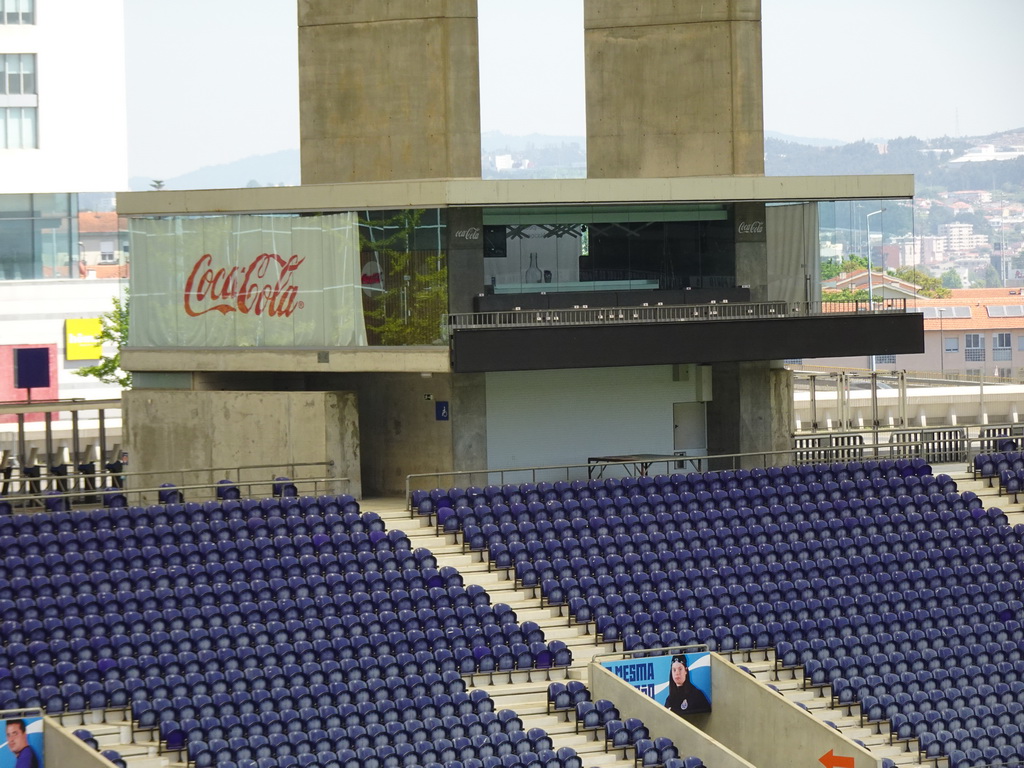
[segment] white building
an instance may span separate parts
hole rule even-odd
[[[127,189],[127,158],[124,23],[123,0],[45,0],[2,0],[0,10],[0,108],[0,193],[55,193]]]
[[[0,308],[0,401],[23,401],[29,393],[17,387],[13,371],[17,347],[47,348],[50,367],[49,386],[31,390],[31,400],[118,397],[119,387],[74,375],[77,369],[93,364],[100,355],[96,347],[87,343],[99,317],[112,309],[112,298],[122,293],[121,279],[97,279],[106,241],[116,241],[116,231],[100,240],[95,266],[83,259],[79,229],[78,192],[115,192],[128,186],[124,25],[124,0],[0,0]],[[0,448],[10,448],[11,424],[0,425]]]
[[[945,241],[945,248],[946,252],[963,253],[973,251],[978,248],[988,245],[988,238],[984,235],[975,235],[973,231],[973,224],[954,221],[940,226],[940,235]]]

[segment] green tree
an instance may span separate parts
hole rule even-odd
[[[941,276],[941,282],[943,287],[951,289],[958,289],[963,287],[962,279],[957,271],[952,268],[948,268]]]
[[[158,191],[164,189],[165,184],[164,180],[159,180],[155,179],[151,181],[150,186],[153,189]]]
[[[360,221],[360,251],[370,255],[380,265],[384,290],[373,295],[364,305],[367,330],[376,337],[374,343],[387,346],[438,344],[441,334],[441,317],[447,309],[447,267],[445,258],[433,251],[426,255],[413,249],[414,232],[423,214],[423,210],[402,210],[393,215],[380,218],[368,213],[367,218]]]
[[[945,298],[951,295],[949,288],[944,286],[943,281],[939,278],[932,277],[912,267],[900,267],[889,272],[889,274],[918,286],[920,295],[932,298]]]
[[[869,300],[869,292],[865,289],[853,290],[845,289],[840,291],[828,290],[822,292],[822,301],[826,302],[835,301],[833,302],[856,301],[865,302]],[[883,300],[879,295],[873,298],[877,302]]]
[[[117,350],[111,355],[104,355],[96,365],[83,367],[75,371],[76,375],[95,378],[105,383],[117,383],[124,389],[131,389],[132,374],[120,368],[120,350],[127,344],[129,321],[129,295],[126,290],[123,300],[115,296],[112,300],[113,310],[101,316],[101,331],[98,337],[100,341],[114,344]]]
[[[1002,286],[1002,281],[998,271],[991,265],[988,266],[976,273],[972,280],[972,287],[977,288],[993,288]]]

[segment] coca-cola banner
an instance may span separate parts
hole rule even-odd
[[[131,219],[131,292],[130,345],[138,347],[240,347],[365,346],[367,342],[362,310],[357,221],[354,212],[311,216],[273,215],[236,215]]]

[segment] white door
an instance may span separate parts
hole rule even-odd
[[[673,403],[674,445],[674,450],[676,454],[692,457],[707,456],[706,404],[702,402]]]

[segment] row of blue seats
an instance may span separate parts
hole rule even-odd
[[[831,502],[780,505],[765,505],[641,512],[614,510],[577,510],[560,517],[533,514],[528,511],[493,511],[486,507],[450,509],[443,508],[438,518],[444,531],[451,533],[490,526],[509,532],[518,530],[521,537],[531,530],[537,533],[532,538],[549,539],[567,535],[607,535],[678,531],[687,533],[707,529],[728,529],[775,526],[792,530],[820,532],[860,526],[860,533],[868,534],[999,525],[1007,524],[1007,517],[998,509],[969,508],[933,510],[912,508],[914,501],[908,497],[902,507],[897,498],[890,503],[839,508]]]
[[[587,542],[570,539],[548,544],[514,543],[494,553],[502,568],[511,568],[520,586],[535,586],[544,579],[555,578],[572,573],[591,577],[649,576],[656,572],[695,569],[711,570],[706,576],[723,578],[735,574],[734,584],[749,581],[756,566],[800,564],[799,570],[812,569],[838,576],[842,569],[855,568],[890,573],[906,565],[922,570],[953,566],[966,568],[979,577],[1001,571],[1012,572],[1024,549],[1024,544],[1013,541],[1003,544],[981,532],[969,538],[973,543],[939,547],[946,538],[932,539],[936,546],[927,546],[928,537],[890,535],[890,540],[875,541],[877,554],[871,549],[872,537],[783,541],[757,545],[729,543],[727,538],[715,535],[676,542],[674,548],[639,552],[618,552],[615,539],[603,541],[605,554],[588,554]]]
[[[441,628],[466,624],[510,623],[516,620],[514,611],[505,604],[490,605],[481,599],[477,604],[443,605],[435,604],[453,600],[449,592],[457,590],[456,597],[464,594],[460,587],[447,590],[422,590],[416,601],[416,608],[389,610],[377,598],[390,593],[341,592],[337,594],[293,599],[282,597],[272,600],[228,602],[233,593],[227,590],[217,593],[211,589],[208,593],[221,601],[204,601],[198,605],[177,604],[177,590],[166,590],[165,595],[159,595],[160,590],[153,592],[154,597],[163,597],[163,611],[179,611],[164,618],[174,620],[171,629],[212,627],[228,624],[247,624],[255,622],[319,619],[332,626],[359,623],[366,634],[382,631],[400,631],[407,621],[412,629]],[[2,620],[19,622],[35,619],[42,621],[62,616],[120,615],[140,612],[144,621],[158,618],[153,612],[160,603],[140,611],[123,611],[131,598],[118,599],[117,595],[133,593],[99,593],[114,596],[108,600],[97,600],[94,595],[25,598],[0,602]],[[374,609],[382,606],[388,628],[375,628]]]
[[[1015,469],[1024,467],[1024,453],[1016,451],[1008,452],[984,453],[975,456],[973,460],[973,470],[975,478],[993,478],[998,476],[1000,472],[1006,469]]]
[[[120,640],[104,643],[123,653],[121,646],[133,647],[140,654],[156,654],[182,650],[205,650],[216,648],[266,644],[285,636],[291,640],[338,640],[338,650],[349,647],[354,651],[351,655],[362,655],[362,649],[368,646],[379,649],[383,653],[412,652],[437,647],[449,648],[480,643],[480,639],[504,638],[506,642],[531,642],[544,640],[543,633],[534,622],[472,623],[454,621],[450,627],[419,630],[412,626],[402,630],[394,629],[386,611],[383,621],[378,615],[327,617],[327,621],[316,619],[208,626],[197,613],[186,627],[184,620],[167,622],[160,618],[151,618],[155,611],[148,622],[141,614],[129,614],[127,620],[116,614],[85,616],[86,621],[76,616],[19,622],[4,621],[0,626],[4,639],[0,651],[5,657],[10,644],[95,637],[129,637],[129,643]],[[356,634],[350,619],[359,622]],[[40,649],[41,656],[47,654],[47,649]],[[98,652],[100,647],[92,644],[93,650]],[[167,613],[182,613],[168,609]]]
[[[274,498],[160,504],[143,507],[138,506],[71,510],[37,513],[21,513],[0,517],[0,535],[27,533],[97,530],[123,527],[132,528],[183,523],[206,522],[275,517],[325,518],[329,515],[340,515],[353,533],[385,529],[379,514],[372,512],[360,512],[359,502],[349,495],[324,496],[282,500]]]
[[[779,542],[772,545],[753,545],[684,549],[668,552],[622,553],[623,559],[631,554],[640,555],[639,562],[650,565],[649,571],[635,570],[604,574],[593,578],[620,585],[624,591],[640,591],[656,584],[675,585],[682,581],[679,572],[689,572],[689,578],[697,579],[701,574],[709,586],[725,583],[726,577],[713,571],[726,568],[748,567],[782,565],[774,572],[791,574],[790,579],[810,578],[833,579],[829,585],[843,593],[855,589],[857,584],[895,584],[899,588],[937,588],[948,584],[967,583],[980,585],[988,582],[1020,579],[1022,563],[1013,561],[1020,558],[986,557],[980,546],[965,554],[963,549],[953,547],[937,550],[922,549],[865,556],[865,561],[871,559],[870,571],[862,570],[859,578],[851,573],[841,576],[842,563],[850,561],[871,550],[863,543],[848,539],[835,540],[827,539],[810,542]],[[573,571],[568,567],[575,559],[560,558],[554,561],[539,557],[534,563],[527,560],[514,563],[517,586],[542,587],[548,581],[571,577]],[[1004,551],[1017,556],[1024,545],[1013,543]],[[906,587],[899,583],[909,579],[922,582]],[[605,544],[610,548],[615,545],[612,541]]]
[[[971,491],[957,492],[953,481],[941,482],[925,478],[923,482],[885,481],[881,480],[803,485],[689,492],[685,491],[617,496],[552,499],[545,501],[512,502],[508,504],[479,497],[453,500],[443,497],[440,506],[424,503],[420,505],[420,513],[435,516],[435,523],[443,527],[449,523],[453,512],[467,510],[482,515],[512,515],[514,519],[527,512],[540,519],[555,520],[596,511],[641,514],[764,506],[814,505],[819,510],[801,510],[813,516],[827,510],[826,504],[838,508],[870,506],[923,508],[919,511],[938,511],[982,508],[982,501]]]
[[[591,595],[609,597],[617,594],[628,600],[637,601],[627,596],[648,592],[674,591],[679,599],[687,599],[695,590],[706,589],[733,596],[738,603],[760,601],[759,587],[767,587],[770,591],[762,597],[766,600],[810,600],[821,594],[831,594],[838,598],[888,590],[900,592],[944,589],[943,584],[958,578],[968,580],[968,587],[953,588],[960,595],[960,590],[993,591],[997,584],[1020,581],[1022,574],[1021,566],[1010,562],[981,565],[866,572],[839,576],[830,568],[823,568],[811,561],[788,561],[800,565],[776,572],[779,581],[728,583],[711,568],[688,567],[678,570],[620,573],[616,575],[585,576],[578,579],[564,574],[573,572],[568,566],[573,562],[563,560],[553,563],[539,561],[531,571],[523,567],[520,585],[539,586],[546,601],[553,605],[567,604],[574,598],[585,598]],[[907,565],[930,565],[926,562]]]
[[[37,541],[43,544],[57,542],[66,546],[95,547],[95,541],[106,547],[111,541],[128,542],[134,547],[140,541],[147,545],[154,543],[152,539],[158,544],[170,536],[191,543],[231,538],[252,539],[264,536],[328,536],[341,535],[350,536],[356,541],[368,540],[374,544],[388,540],[388,535],[375,513],[350,513],[345,515],[331,514],[324,517],[313,515],[306,517],[295,516],[218,520],[197,520],[189,522],[159,523],[152,525],[131,524],[128,520],[107,520],[109,526],[86,527],[75,530],[46,531],[46,525],[23,525],[9,534],[0,534],[0,540],[26,542]]]
[[[965,707],[957,709],[931,710],[923,712],[896,713],[889,718],[894,739],[905,740],[916,738],[924,731],[943,729],[951,731],[960,728],[970,729],[979,728],[987,729],[992,728],[1003,729],[1006,734],[1018,734],[1024,731],[1024,706],[1019,702],[1013,702],[1009,705],[999,704],[993,706]]]
[[[929,648],[921,650],[910,650],[905,654],[901,652],[833,656],[820,660],[811,658],[804,666],[806,679],[813,685],[826,685],[834,678],[856,675],[880,674],[948,670],[954,667],[974,665],[981,667],[1005,682],[1012,682],[1021,678],[1013,665],[1024,660],[1024,641],[1017,643],[1008,642],[1009,649],[1004,650],[1001,644],[994,644],[994,650],[978,643],[955,652],[949,648]]]
[[[859,633],[867,634],[877,626],[885,626],[894,631],[930,631],[910,614],[909,613],[868,613],[835,619],[826,618],[814,620],[765,623],[758,622],[691,629],[678,629],[680,644],[702,643],[722,651],[775,647],[787,642],[792,643]],[[636,621],[632,614],[623,614],[604,624],[602,637],[607,642],[617,642],[656,634],[653,623],[644,624]],[[948,624],[942,627],[934,626],[930,629],[946,629],[954,633],[962,627],[972,629],[978,624],[994,624],[997,620],[998,612],[986,608],[973,615],[958,614],[947,618]],[[1007,639],[1020,640],[1024,634],[1018,622],[1013,622],[1014,628],[1006,631]],[[629,651],[641,647],[642,643],[627,643]]]
[[[329,547],[337,553],[348,552],[409,549],[409,541],[403,532],[374,531],[369,533],[355,533],[343,531],[305,532],[285,531],[274,533],[267,525],[253,531],[239,521],[239,531],[230,531],[228,522],[221,533],[211,530],[198,533],[190,525],[170,526],[158,526],[154,529],[121,528],[96,532],[92,531],[12,535],[0,537],[0,543],[7,554],[23,556],[88,552],[118,551],[170,545],[199,547],[204,553],[219,550],[217,543],[229,541],[234,543],[234,549],[254,549],[259,552],[272,548],[282,552],[310,547],[312,553]],[[195,523],[200,529],[206,523]],[[252,532],[257,535],[243,535]]]
[[[1008,745],[1000,748],[987,747],[983,749],[971,747],[961,749],[951,746],[947,747],[948,768],[969,768],[980,765],[1007,766],[1009,768],[1020,765],[1024,759],[1024,746],[1013,747]]]
[[[1024,675],[1024,662],[1019,661],[997,665],[993,664],[975,665],[964,660],[958,664],[942,667],[899,672],[885,671],[888,665],[869,662],[862,664],[854,662],[844,668],[836,666],[834,675],[822,678],[819,684],[832,686],[833,695],[845,703],[842,695],[855,680],[881,679],[887,693],[926,691],[938,688],[951,688],[982,684],[990,680],[997,680],[1002,684],[1012,685],[1018,683]]]
[[[492,699],[485,697],[479,710],[460,704],[453,707],[440,703],[428,710],[427,706],[411,702],[388,701],[386,708],[373,703],[329,705],[255,712],[240,715],[226,714],[203,714],[207,707],[172,702],[154,715],[163,739],[196,741],[201,735],[207,738],[229,738],[251,735],[269,735],[299,730],[346,728],[351,736],[358,736],[366,740],[365,746],[381,735],[392,733],[418,736],[414,740],[442,738],[449,734],[456,736],[474,736],[514,731],[522,728],[521,720],[510,710],[494,711]]]
[[[231,646],[197,651],[161,652],[161,657],[194,653],[198,672],[260,665],[301,663],[318,658],[339,663],[347,670],[351,679],[385,677],[395,674],[421,674],[425,672],[456,670],[461,672],[490,671],[495,668],[508,669],[546,668],[568,666],[571,662],[571,651],[560,641],[537,641],[504,643],[504,635],[481,633],[478,637],[485,641],[445,648],[438,643],[432,651],[403,652],[396,654],[360,655],[348,640],[343,638],[305,642]],[[96,638],[75,648],[69,644],[70,653],[39,654],[39,660],[53,658],[57,664],[77,658],[86,661],[120,660],[133,657],[135,646],[123,641],[125,635],[113,641],[108,638]],[[36,659],[26,659],[26,654],[8,649],[4,652],[9,660],[35,663]],[[112,672],[104,677],[120,678]],[[144,655],[138,658],[147,659],[152,655]],[[305,652],[296,649],[304,646]]]
[[[413,490],[410,501],[413,510],[426,500],[436,502],[444,498],[457,499],[463,496],[471,497],[502,498],[503,502],[545,500],[559,498],[568,493],[593,496],[630,495],[632,489],[653,489],[686,485],[689,489],[706,490],[726,489],[750,483],[757,485],[766,480],[768,484],[802,482],[840,482],[846,480],[923,476],[931,475],[931,465],[920,459],[907,459],[899,466],[889,460],[792,466],[685,473],[663,475],[566,481],[493,485],[482,488],[478,487],[424,490]]]
[[[542,639],[523,635],[511,638],[500,632],[481,632],[475,635],[434,637],[432,650],[392,652],[392,645],[353,644],[346,638],[310,642],[308,655],[292,651],[298,661],[285,663],[305,663],[305,656],[319,658],[325,664],[339,664],[344,675],[352,679],[406,675],[449,669],[472,672],[489,649],[492,654],[506,648],[515,657],[518,668],[564,666],[568,654],[561,642],[547,643]],[[176,652],[160,649],[159,656],[152,655],[152,644],[141,642],[129,644],[119,641],[90,643],[90,654],[78,654],[77,658],[87,655],[97,657],[83,659],[75,663],[58,660],[56,664],[40,660],[52,656],[48,653],[42,654],[31,666],[18,664],[0,669],[0,689],[25,685],[34,686],[39,680],[47,683],[76,682],[91,665],[97,670],[94,679],[121,679],[142,674],[143,664],[160,664],[160,659],[166,655],[194,654],[197,664],[202,665],[208,660],[213,668],[222,651],[249,649],[265,662],[273,655],[294,647],[291,643],[251,645],[251,641],[234,645],[226,644],[204,649],[186,637],[176,645]]]
[[[484,517],[495,516],[501,521],[516,521],[526,516],[532,519],[550,521],[599,514],[641,515],[701,511],[783,506],[797,519],[825,519],[849,509],[889,509],[916,506],[927,507],[919,511],[978,510],[983,508],[981,501],[973,492],[940,491],[938,485],[930,486],[920,485],[888,487],[893,493],[882,494],[876,489],[859,489],[853,483],[840,485],[835,484],[739,490],[689,493],[690,492],[595,498],[490,504],[478,497],[471,503],[455,503],[432,510],[436,524],[443,528],[451,523],[452,513]]]
[[[196,768],[208,768],[215,765],[219,768],[288,768],[312,766],[319,768],[400,768],[421,765],[425,768],[581,768],[582,762],[571,748],[562,748],[557,751],[545,750],[540,753],[529,752],[479,758],[468,757],[464,760],[455,759],[440,761],[441,756],[448,757],[448,752],[427,751],[424,755],[416,754],[410,744],[372,749],[334,751],[327,749],[320,751],[297,751],[291,755],[290,747],[278,742],[273,749],[266,745],[260,745],[260,750],[254,754],[277,753],[272,756],[244,757],[253,751],[245,744],[237,752],[228,745],[216,745],[216,751],[206,744],[194,764]]]
[[[958,653],[962,646],[973,643],[1017,643],[1024,639],[1024,635],[1018,622],[1007,622],[1013,625],[1008,631],[1000,621],[990,625],[964,625],[923,630],[897,631],[891,637],[899,638],[895,647],[890,641],[881,646],[873,633],[841,636],[835,633],[806,640],[801,638],[794,641],[778,640],[775,645],[780,664],[784,666],[800,666],[809,658],[827,658],[834,652],[838,654],[844,651],[830,644],[845,641],[852,643],[850,651],[877,652],[879,647],[889,648],[898,647],[905,652],[935,647],[941,650],[956,648]],[[685,629],[627,635],[623,640],[623,650],[634,652],[643,649],[672,648],[697,642],[697,632]],[[758,628],[752,639],[754,647],[767,647],[780,633],[765,624],[763,629]],[[725,637],[724,642],[737,642],[735,638]],[[878,637],[887,636],[881,632]]]
[[[957,729],[952,732],[941,729],[927,731],[919,737],[920,750],[926,758],[948,757],[950,767],[962,768],[979,764],[971,760],[995,761],[1010,760],[1006,765],[1019,765],[1019,758],[1024,758],[1024,736],[1018,733],[1011,736],[1001,732],[991,737],[984,729],[981,733],[973,733],[963,729]]]
[[[993,685],[983,683],[976,687],[968,685],[961,688],[935,688],[910,692],[883,693],[866,693],[860,697],[860,707],[863,719],[869,721],[889,720],[898,713],[958,710],[968,707],[975,709],[983,707],[1011,706],[1020,701],[1024,686],[1020,683],[1005,684],[997,682]]]
[[[110,530],[114,528],[150,528],[159,525],[189,524],[199,522],[245,521],[260,518],[265,520],[269,518],[341,519],[349,532],[367,532],[385,529],[384,522],[376,512],[361,512],[357,501],[348,496],[313,499],[305,506],[293,504],[284,505],[277,499],[230,501],[193,502],[185,504],[158,504],[147,507],[118,507],[74,510],[65,512],[19,513],[0,518],[0,536],[23,534]]]
[[[470,604],[477,600],[490,600],[486,592],[479,587],[465,588],[463,577],[457,570],[447,566],[440,568],[410,568],[380,571],[319,573],[319,565],[304,576],[283,577],[260,579],[254,575],[255,569],[228,569],[216,563],[206,567],[172,566],[168,568],[133,569],[129,571],[96,569],[89,573],[75,573],[64,575],[0,578],[0,599],[7,600],[35,596],[74,596],[85,594],[129,592],[139,589],[153,590],[160,587],[225,586],[251,592],[267,592],[293,598],[299,594],[345,594],[380,591],[428,592],[439,589],[451,601],[461,597],[458,604]]]
[[[390,593],[384,591],[310,595],[293,599],[282,597],[276,600],[244,601],[238,604],[219,601],[222,595],[214,591],[214,586],[162,588],[132,592],[103,593],[53,597],[39,596],[0,601],[0,620],[22,621],[55,618],[66,614],[82,616],[112,613],[145,612],[162,608],[178,610],[182,612],[197,610],[208,620],[204,624],[216,626],[224,621],[224,614],[212,609],[223,604],[231,614],[241,614],[244,622],[320,618],[371,613],[378,605],[388,609],[387,599],[391,599],[398,612],[418,614],[423,611],[433,611],[440,616],[442,624],[453,610],[458,618],[469,617],[478,609],[487,609],[486,605],[429,608],[431,597],[428,590],[424,590],[425,595],[416,598],[413,608],[404,609],[399,606],[412,596],[401,589]],[[497,603],[491,610],[507,612],[512,609]],[[429,614],[424,613],[421,621],[429,621]]]
[[[881,560],[922,561],[940,555],[950,563],[971,564],[971,558],[985,557],[991,554],[1003,561],[1017,560],[1024,546],[1021,541],[1022,526],[987,526],[949,531],[949,546],[938,546],[947,539],[945,534],[930,539],[924,532],[862,536],[825,536],[806,540],[788,536],[780,529],[763,535],[764,540],[757,543],[740,543],[740,539],[726,529],[706,529],[702,532],[678,532],[625,535],[586,536],[580,539],[568,537],[559,540],[513,541],[506,543],[500,531],[494,534],[495,542],[480,542],[480,549],[487,550],[503,568],[519,566],[518,560],[524,560],[524,568],[532,559],[547,559],[547,552],[563,552],[566,557],[580,557],[640,554],[648,561],[671,559],[675,553],[681,559],[693,556],[693,550],[717,550],[723,554],[729,549],[729,562],[718,563],[724,566],[736,561],[748,564],[781,560],[832,557],[876,557]]]
[[[465,759],[543,751],[552,749],[552,738],[541,729],[501,731],[471,736],[461,735],[461,723],[456,720],[456,733],[441,725],[434,730],[414,721],[404,723],[393,723],[372,735],[356,727],[323,729],[304,727],[300,730],[290,730],[282,733],[284,739],[272,739],[274,733],[254,739],[254,734],[225,740],[215,737],[199,738],[205,735],[201,725],[191,727],[185,734],[185,744],[191,757],[209,750],[216,754],[221,747],[216,742],[225,742],[236,751],[266,743],[273,743],[280,748],[287,744],[296,752],[309,751],[315,752],[372,749],[411,745],[416,756],[422,759],[428,751],[452,749],[458,757],[447,759]]]
[[[340,552],[330,543],[322,544],[323,552],[303,551],[313,543],[295,538],[297,554],[285,554],[278,559],[271,550],[265,557],[256,546],[240,546],[234,541],[181,546],[167,545],[137,549],[58,553],[25,556],[7,555],[0,564],[8,578],[86,573],[96,569],[137,569],[187,567],[195,574],[225,570],[235,573],[240,569],[262,578],[299,575],[310,573],[359,572],[413,568],[437,568],[436,557],[423,547],[410,550],[372,550],[353,552]]]

